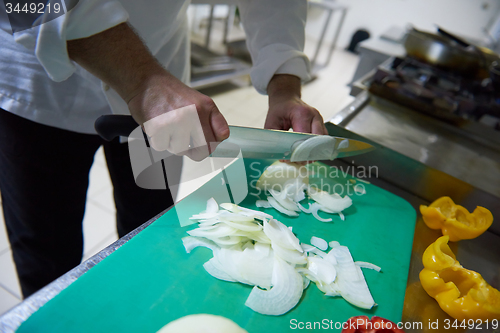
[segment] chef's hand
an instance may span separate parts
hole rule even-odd
[[[155,150],[162,151],[167,150],[176,155],[186,155],[192,159],[198,161],[208,156],[215,148],[215,143],[226,139],[229,135],[229,128],[224,118],[211,98],[187,86],[167,72],[163,71],[148,78],[143,85],[128,103],[131,114],[138,123],[143,125],[144,130],[149,137],[150,144]]]
[[[291,128],[296,132],[301,132],[317,134],[328,134],[322,117],[318,111],[301,100],[300,89],[300,80],[297,76],[283,74],[279,74],[272,77],[267,89],[269,100],[269,109],[264,127],[267,129],[288,130]]]
[[[197,160],[204,158],[210,153],[207,148],[184,151],[190,146],[196,146],[202,141],[209,144],[222,141],[229,136],[229,129],[224,118],[217,108],[212,99],[188,87],[165,70],[150,53],[141,40],[127,24],[123,23],[90,37],[67,41],[67,48],[69,57],[90,72],[114,89],[128,105],[132,115],[137,122],[145,127],[155,145],[159,148],[170,148],[174,153],[185,154]],[[194,105],[196,112],[183,112],[178,109]],[[161,138],[168,137],[168,144],[162,144]],[[162,127],[166,127],[166,131],[160,131]]]

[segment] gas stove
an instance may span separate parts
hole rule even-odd
[[[376,95],[458,126],[469,121],[476,122],[500,132],[500,90],[495,79],[473,79],[423,63],[409,57],[401,58],[397,57],[379,66],[372,78],[368,89],[372,94]]]

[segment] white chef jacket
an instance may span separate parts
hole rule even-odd
[[[94,122],[100,115],[112,113],[129,113],[126,104],[115,91],[105,85],[98,79],[70,60],[67,53],[66,41],[90,36],[127,21],[133,26],[151,52],[166,69],[185,83],[189,83],[189,39],[187,21],[187,11],[190,1],[176,0],[81,0],[74,8],[59,18],[30,29],[11,34],[4,8],[0,8],[0,108],[39,123],[81,133],[95,134]],[[304,46],[304,30],[307,8],[307,0],[238,0],[237,2],[247,36],[247,44],[254,63],[251,74],[252,83],[259,93],[265,94],[269,82],[274,74],[293,74],[306,81],[310,68],[309,61],[302,51]]]

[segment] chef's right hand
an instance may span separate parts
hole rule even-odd
[[[177,155],[186,155],[192,159],[198,161],[208,156],[215,148],[216,143],[225,140],[229,135],[229,128],[226,121],[211,98],[187,86],[166,71],[148,77],[128,102],[129,109],[135,120],[142,125],[149,138],[150,144],[155,150],[162,151],[166,150]]]

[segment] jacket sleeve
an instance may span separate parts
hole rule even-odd
[[[274,74],[289,74],[297,76],[303,81],[310,79],[310,63],[303,51],[305,40],[305,26],[307,14],[307,0],[238,0],[238,6],[247,38],[247,46],[250,52],[253,64],[251,75],[252,83],[258,92],[262,94],[267,94],[267,86]]]
[[[121,4],[116,0],[80,0],[77,5],[67,13],[55,19],[32,28],[14,33],[14,37],[15,41],[34,51],[37,58],[51,79],[58,82],[65,80],[75,72],[76,68],[75,64],[71,61],[68,55],[66,44],[68,40],[83,38],[91,36],[106,30],[128,20],[128,14]]]

